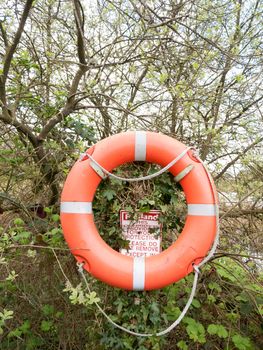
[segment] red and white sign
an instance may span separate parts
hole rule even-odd
[[[136,221],[129,216],[131,215],[127,211],[121,210],[120,213],[120,219],[122,230],[122,234],[124,239],[129,241],[129,249],[120,249],[120,252],[125,255],[136,257],[145,256],[150,256],[158,254],[161,252],[161,238],[162,224],[158,221],[161,211],[157,210],[152,210],[147,213],[140,213],[139,217]]]

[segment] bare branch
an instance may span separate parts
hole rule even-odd
[[[4,114],[0,114],[0,120],[5,123],[5,124],[14,126],[14,127],[24,135],[27,137],[34,147],[38,147],[38,142],[36,137],[30,128],[23,123],[19,122],[17,119],[13,118],[7,113],[2,113]]]
[[[235,164],[237,160],[241,158],[251,149],[258,144],[263,141],[263,137],[261,137],[245,148],[242,152],[243,153],[238,154],[235,158],[224,167],[219,174],[214,177],[215,180],[218,180],[231,166]]]
[[[82,6],[79,0],[73,0],[74,6],[75,21],[77,29],[77,45],[79,61],[79,67],[74,77],[68,94],[68,98],[64,108],[60,111],[55,114],[44,126],[38,136],[37,139],[42,142],[46,138],[50,131],[74,110],[77,103],[75,96],[80,82],[83,76],[88,69],[88,67],[85,55],[85,50],[84,27],[84,18]]]
[[[46,138],[50,131],[59,123],[73,111],[73,104],[71,103],[72,104],[67,106],[69,107],[65,107],[49,120],[42,129],[37,138],[40,142],[43,142]]]
[[[86,65],[85,48],[84,29],[84,16],[82,6],[79,0],[73,0],[74,6],[75,7],[74,11],[75,19],[77,30],[77,45],[79,60],[79,62]]]
[[[254,208],[250,209],[243,209],[233,210],[224,216],[225,217],[238,217],[250,215],[255,216],[262,215],[263,213],[263,209],[257,208]]]
[[[3,73],[0,77],[0,98],[2,101],[5,106],[6,104],[6,98],[5,85],[8,74],[13,56],[16,49],[19,43],[22,34],[24,29],[25,24],[34,0],[27,0],[24,9],[18,28],[11,46],[8,46],[7,49],[3,65]]]
[[[9,44],[8,45],[8,41],[5,29],[3,25],[3,21],[0,21],[0,29],[3,40],[6,48],[7,48]]]
[[[197,31],[191,27],[175,18],[173,18],[172,21],[184,27],[206,42],[210,45],[214,47],[221,52],[225,56],[233,58],[233,56],[229,54],[229,53],[230,52],[226,51],[215,42],[208,38],[204,36]],[[143,0],[139,0],[139,1],[143,7],[144,6],[147,9],[155,16],[161,21],[161,25],[163,23],[164,19],[160,16]],[[170,28],[170,29],[178,34],[177,29],[176,31],[174,27],[171,23],[171,21],[166,19],[166,21],[164,22],[166,26]]]

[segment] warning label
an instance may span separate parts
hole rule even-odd
[[[122,234],[124,239],[129,241],[129,249],[120,249],[120,252],[125,255],[136,257],[145,256],[150,256],[158,254],[161,252],[161,237],[162,225],[158,221],[161,211],[157,210],[152,210],[146,213],[139,214],[139,218],[136,220],[130,216],[129,212],[121,210],[120,213],[120,219],[122,230]]]

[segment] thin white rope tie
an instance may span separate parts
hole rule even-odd
[[[179,317],[168,327],[162,331],[155,334],[151,333],[138,333],[130,330],[114,322],[105,312],[96,301],[95,304],[99,310],[110,323],[117,328],[125,332],[135,336],[143,337],[160,336],[164,335],[168,333],[176,327],[181,321],[185,315],[188,311],[191,305],[196,292],[197,284],[200,271],[199,268],[202,266],[212,258],[216,250],[219,240],[220,231],[219,226],[219,213],[220,212],[216,211],[216,233],[214,241],[208,255],[197,265],[193,265],[194,272],[195,272],[192,289],[188,300],[186,304]],[[167,170],[186,154],[188,150],[193,147],[188,147],[177,157],[164,168],[158,172],[151,175],[139,178],[126,179],[117,176],[109,172],[88,155],[92,161],[110,176],[118,179],[124,181],[138,181],[147,180],[157,176],[161,174]],[[213,181],[211,176],[207,168],[204,163],[196,153],[195,155],[196,159],[198,159],[203,166],[205,170],[208,177],[213,194],[215,202],[217,201],[216,194],[214,190]],[[78,269],[90,294],[91,291],[86,278],[83,269],[83,263],[77,263]]]
[[[94,159],[90,154],[86,153],[85,153],[93,163],[97,165],[104,173],[110,177],[114,178],[118,180],[130,182],[134,182],[148,180],[152,179],[162,174],[166,171],[168,170],[184,156],[192,147],[188,147],[185,149],[175,158],[163,168],[153,174],[141,177],[133,178],[124,178],[116,175],[112,173],[107,170]]]

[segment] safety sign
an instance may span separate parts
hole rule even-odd
[[[122,235],[125,240],[129,241],[129,249],[120,249],[120,252],[125,255],[136,257],[145,256],[150,256],[158,254],[161,252],[161,239],[162,225],[159,221],[161,211],[157,210],[152,210],[146,213],[142,213],[136,214],[134,218],[128,211],[120,210],[120,221],[122,229]]]

